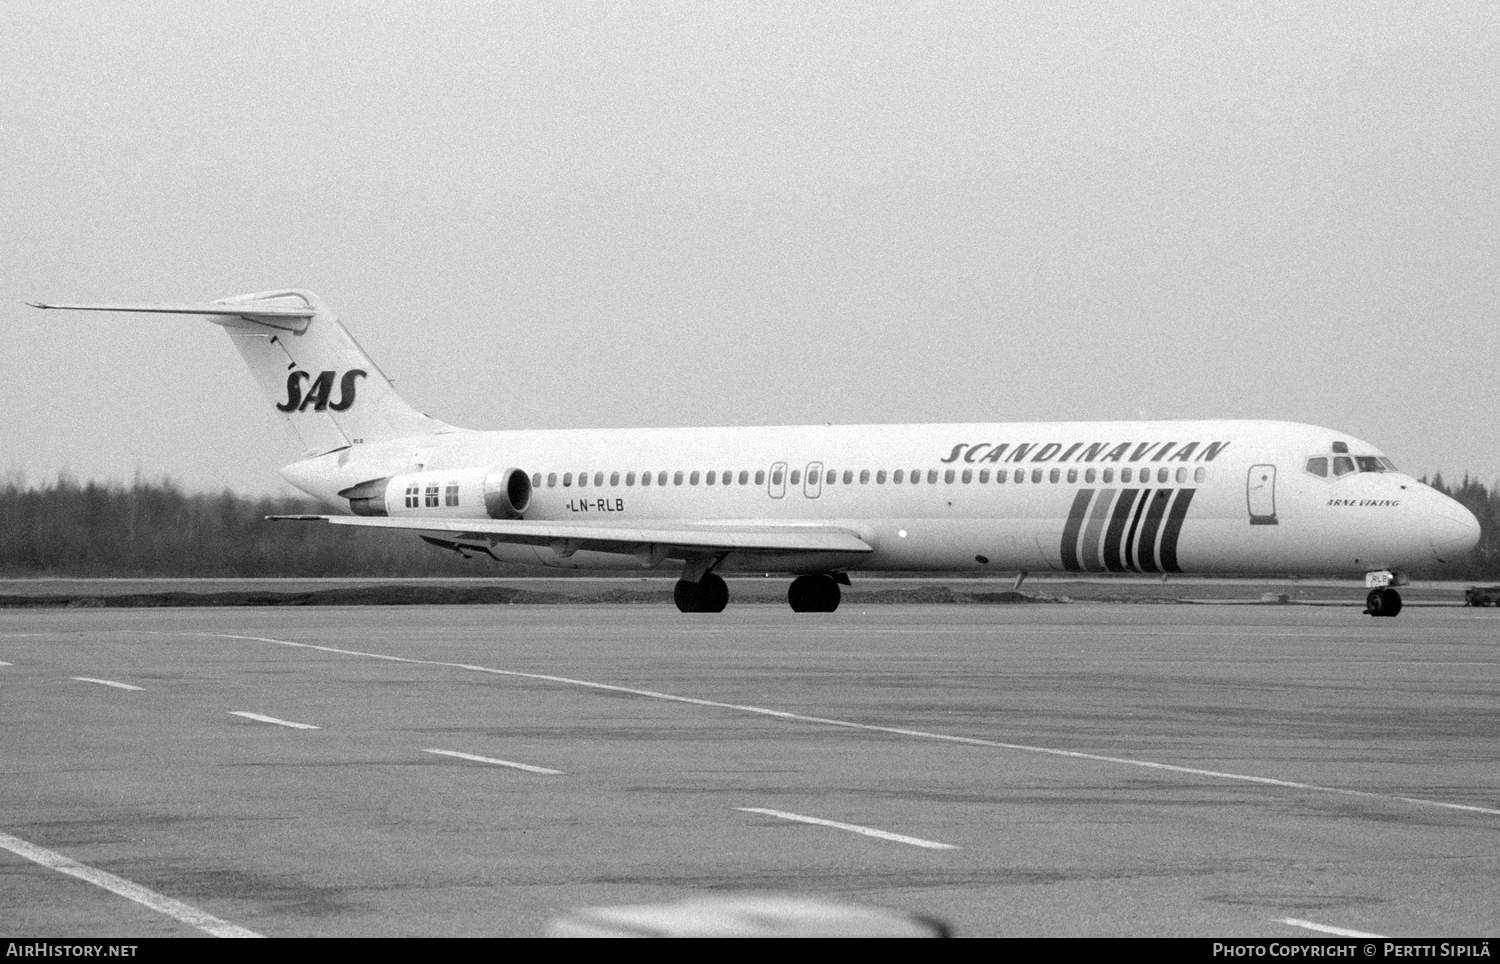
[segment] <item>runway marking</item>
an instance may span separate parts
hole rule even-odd
[[[252,720],[298,729],[311,730],[321,729],[317,726],[284,720],[269,716],[245,711],[227,711],[231,714]]]
[[[1201,777],[1374,800],[1400,802],[1415,805],[1500,817],[1500,809],[1391,794],[1342,788],[1158,762],[998,741],[964,736],[819,717],[750,705],[729,703],[559,676],[501,669],[470,664],[396,656],[265,637],[208,633],[160,633],[151,634],[253,641],[405,664],[453,668],[495,675],[544,681],[691,705],[749,713],[773,718],[867,732],[881,733],[969,746],[976,746],[1121,765]]]
[[[503,760],[454,751],[435,749],[426,749],[422,752],[458,758],[471,761],[511,768],[542,774],[553,775],[562,775],[563,771],[522,763]]]
[[[1377,934],[1319,924],[1314,922],[1289,918],[1278,921],[1284,924],[1335,936],[1378,939],[1384,936]]]
[[[7,834],[0,833],[0,847],[40,865],[88,882],[218,937],[259,937],[263,935],[223,920],[201,910],[132,882]]]
[[[0,661],[0,667],[8,667],[14,664],[4,661]]]
[[[133,685],[109,680],[85,677],[71,677],[72,680],[94,683],[129,691],[143,691],[143,687]]]
[[[735,809],[745,812],[765,815],[785,820],[834,828],[876,838],[929,849],[959,849],[954,845],[903,835],[868,827],[771,809],[739,807]]]

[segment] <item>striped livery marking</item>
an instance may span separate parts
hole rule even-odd
[[[1178,544],[1184,522],[1196,490],[1191,488],[1127,489],[1080,489],[1075,495],[1062,535],[1060,553],[1063,567],[1066,571],[1168,573],[1181,572],[1178,556]]]

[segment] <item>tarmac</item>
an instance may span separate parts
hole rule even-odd
[[[1438,605],[1410,607],[1394,620],[1359,615],[1360,589],[1347,605],[845,605],[835,614],[795,614],[777,605],[735,606],[718,615],[683,615],[667,606],[555,605],[141,609],[56,608],[0,610],[0,936],[20,938],[188,936],[535,936],[575,909],[740,894],[788,894],[920,914],[947,922],[957,936],[1495,936],[1500,898],[1500,613]]]

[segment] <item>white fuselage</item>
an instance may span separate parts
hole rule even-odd
[[[1284,421],[1218,421],[940,424],[528,431],[454,431],[406,440],[355,445],[287,466],[282,473],[295,486],[345,511],[339,492],[371,479],[393,477],[423,493],[416,506],[408,507],[393,484],[388,514],[450,519],[484,516],[480,479],[492,469],[520,468],[534,482],[525,519],[628,525],[656,521],[753,525],[769,521],[832,525],[857,533],[875,551],[846,558],[728,554],[720,570],[917,570],[1348,574],[1412,568],[1450,560],[1473,545],[1479,529],[1468,510],[1405,474],[1392,470],[1373,446],[1331,429]],[[496,545],[492,554],[508,561],[567,568],[641,568],[658,564],[649,555],[563,550],[534,545]],[[1336,473],[1332,466],[1341,454],[1381,470]],[[1326,475],[1309,471],[1309,459],[1325,458]],[[435,487],[444,494],[435,506],[426,496]]]

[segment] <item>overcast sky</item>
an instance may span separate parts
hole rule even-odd
[[[1500,3],[1476,2],[804,3],[304,3],[0,0],[0,467],[41,482],[65,468],[79,479],[171,475],[192,488],[287,492],[275,470],[297,455],[220,329],[193,318],[38,313],[25,299],[189,301],[292,285],[320,292],[418,409],[473,428],[1219,417],[1281,418],[1330,426],[1374,442],[1407,471],[1500,480],[1500,310]]]

